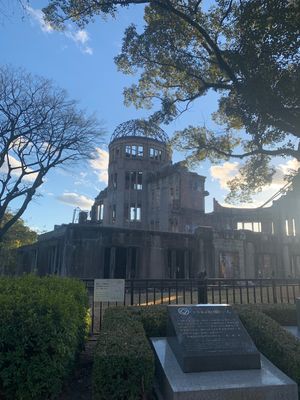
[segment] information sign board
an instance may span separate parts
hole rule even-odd
[[[123,302],[125,293],[125,279],[94,279],[94,302]]]

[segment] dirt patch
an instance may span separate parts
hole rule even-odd
[[[92,400],[92,371],[93,357],[97,340],[97,337],[91,337],[86,344],[85,349],[80,355],[75,370],[70,378],[66,383],[61,394],[58,398],[58,400]]]

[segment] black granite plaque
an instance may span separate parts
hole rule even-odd
[[[176,357],[184,373],[185,372],[215,371],[226,370],[255,369],[260,369],[260,355],[253,342],[237,315],[231,307],[227,305],[183,305],[181,306],[168,306],[167,340]]]

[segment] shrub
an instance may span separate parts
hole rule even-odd
[[[45,399],[55,396],[60,390],[64,379],[73,366],[78,351],[83,345],[85,336],[87,332],[87,319],[88,300],[84,285],[79,281],[54,277],[41,278],[34,276],[27,276],[19,278],[0,278],[0,386],[7,399],[22,400],[36,400]]]
[[[238,312],[244,309],[249,309],[260,312],[268,316],[274,320],[279,324],[284,326],[293,325],[297,325],[296,308],[295,304],[253,304],[249,305],[245,304],[246,305],[232,305]]]
[[[141,322],[127,310],[115,308],[107,310],[105,314],[101,332],[98,341],[94,359],[93,376],[93,382],[94,398],[97,400],[135,400],[143,398],[151,389],[154,375],[154,357]]]
[[[259,311],[252,306],[246,307],[237,307],[239,315],[245,327],[259,350],[272,362],[280,369],[299,384],[300,384],[300,342],[293,335],[289,333],[274,320],[265,314]]]
[[[141,322],[144,328],[147,337],[164,337],[166,334],[167,314],[167,310],[166,306],[162,306],[144,307],[127,307],[126,309]]]
[[[261,311],[265,314],[267,315],[281,325],[297,325],[296,305],[292,304],[279,304],[277,305],[265,305],[261,306]]]

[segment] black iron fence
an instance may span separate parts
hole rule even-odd
[[[206,279],[202,280],[190,279],[134,279],[125,281],[125,294],[123,302],[112,303],[106,302],[98,303],[94,303],[93,296],[94,280],[84,280],[89,293],[90,303],[92,312],[93,332],[97,332],[101,327],[101,322],[105,309],[111,307],[129,305],[143,306],[169,304],[203,304],[207,303],[216,304],[262,304],[295,303],[296,298],[300,296],[300,279]]]

